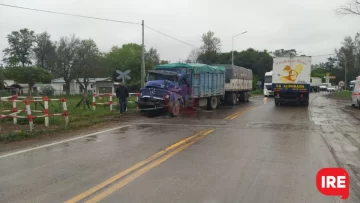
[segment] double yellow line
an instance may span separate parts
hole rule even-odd
[[[238,112],[232,114],[224,118],[226,120],[232,120],[249,111],[254,108],[258,106],[259,105],[254,105],[256,106],[253,106],[246,108],[245,109]]]
[[[90,203],[97,202],[103,199],[124,186],[136,178],[140,176],[183,150],[201,139],[205,137],[214,131],[213,129],[207,130],[203,129],[188,137],[175,143],[161,151],[142,161],[119,173],[99,184],[65,202],[66,203],[74,203],[89,197],[95,193],[99,193],[90,199],[85,202]],[[108,189],[104,190],[105,186]],[[116,183],[114,182],[119,181]]]

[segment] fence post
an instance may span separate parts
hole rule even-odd
[[[63,108],[63,112],[65,120],[65,125],[68,126],[69,120],[68,116],[68,112],[67,107],[66,100],[65,98],[61,98],[61,100]]]
[[[110,111],[112,111],[113,104],[112,106],[113,103],[112,100],[112,94],[110,94],[109,99],[109,103]]]
[[[16,98],[17,100],[17,95],[12,95],[12,108],[13,106],[12,112],[17,112],[16,100],[15,102]],[[17,124],[17,118],[15,117],[13,117],[13,123],[16,124]]]
[[[92,104],[93,108],[93,110],[96,110],[96,93],[93,93],[92,96],[93,96],[92,100],[93,100]]]
[[[48,107],[48,102],[49,100],[47,96],[44,96],[43,99],[44,104],[44,108],[43,112],[45,117],[44,116],[45,122],[45,127],[48,127],[49,125],[49,117],[48,112],[49,114]]]
[[[30,106],[30,102],[29,100],[25,100],[26,110],[29,122],[30,132],[34,131],[33,130],[33,118],[31,112]]]

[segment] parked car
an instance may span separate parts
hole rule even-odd
[[[336,91],[336,87],[334,86],[329,86],[326,88],[327,92],[335,92]]]

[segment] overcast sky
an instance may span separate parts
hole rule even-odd
[[[339,47],[345,36],[354,36],[356,32],[360,32],[360,16],[337,16],[334,11],[339,6],[345,4],[347,0],[304,0],[300,1],[284,0],[255,0],[251,1],[231,0],[135,0],[128,1],[122,0],[64,0],[60,1],[50,0],[0,0],[0,3],[33,8],[134,22],[141,23],[141,20],[145,20],[145,25],[149,26],[195,46],[201,46],[201,35],[209,30],[214,31],[216,36],[220,38],[222,44],[221,51],[226,52],[231,51],[232,36],[245,31],[249,32],[235,38],[234,49],[240,51],[250,47],[261,50],[266,49],[270,51],[283,48],[288,49],[293,48],[306,55],[319,55],[333,53],[335,48]],[[6,37],[11,31],[28,28],[38,33],[46,31],[51,34],[52,40],[58,40],[62,36],[68,36],[74,34],[81,38],[93,38],[102,51],[108,51],[114,45],[120,46],[125,43],[141,43],[141,26],[136,25],[108,22],[18,9],[0,6],[0,51],[8,46]],[[145,28],[145,46],[150,47],[155,47],[158,51],[162,60],[169,60],[173,62],[186,59],[192,47]],[[313,63],[325,61],[327,57],[313,57]],[[0,53],[1,59],[4,53]]]

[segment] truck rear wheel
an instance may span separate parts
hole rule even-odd
[[[245,92],[244,95],[244,100],[245,102],[249,102],[249,92]]]
[[[216,97],[211,97],[207,99],[207,109],[211,110],[215,110],[217,108],[218,104],[218,98]]]
[[[238,99],[236,94],[235,93],[231,93],[230,98],[231,96],[231,105],[236,105],[237,103],[237,99]]]

